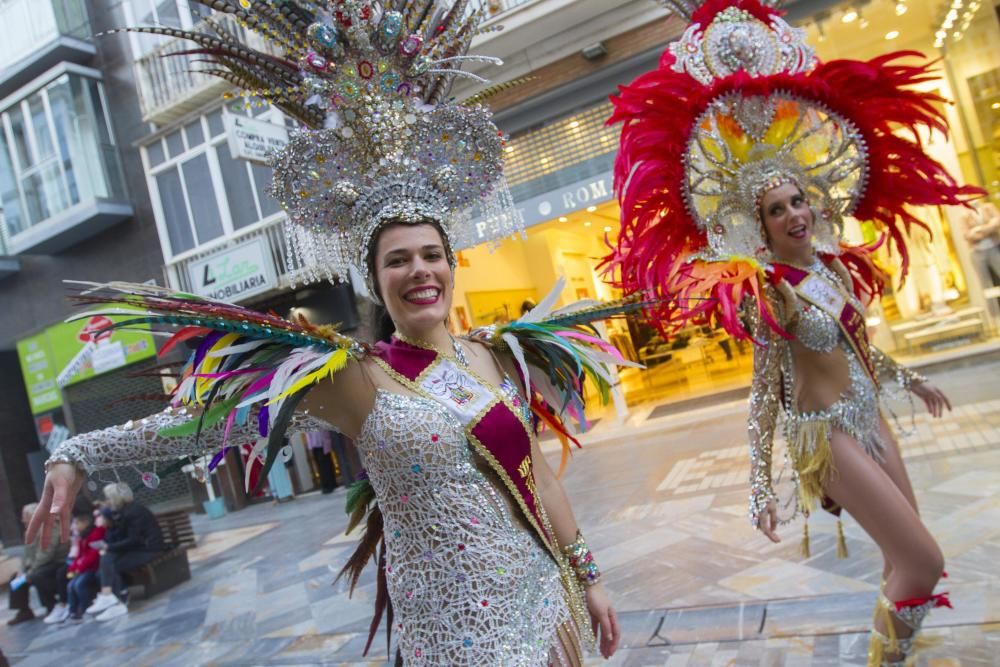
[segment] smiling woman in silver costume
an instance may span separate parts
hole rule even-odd
[[[517,321],[456,340],[445,327],[453,296],[455,251],[482,241],[508,237],[521,226],[502,175],[503,139],[483,107],[443,102],[482,17],[461,2],[449,7],[435,1],[339,2],[207,3],[231,13],[283,49],[283,59],[254,51],[228,37],[150,28],[142,31],[188,38],[222,67],[213,72],[280,107],[315,131],[298,132],[276,158],[274,193],[289,212],[288,235],[303,279],[314,280],[358,272],[387,313],[391,324],[373,347],[323,328],[145,286],[102,286],[80,300],[97,304],[131,304],[130,318],[180,328],[171,344],[197,336],[198,343],[174,396],[173,407],[144,420],[70,438],[53,453],[37,518],[29,531],[48,541],[54,516],[66,515],[87,473],[126,464],[146,468],[145,479],[155,479],[156,462],[203,454],[258,438],[258,422],[269,437],[254,450],[270,466],[280,454],[285,432],[334,427],[356,441],[369,478],[349,494],[351,525],[366,525],[357,551],[343,570],[352,585],[373,557],[378,563],[377,615],[391,605],[399,638],[398,660],[409,665],[579,666],[597,631],[603,656],[614,654],[619,638],[616,616],[561,485],[537,448],[536,418],[565,433],[558,410],[581,418],[584,375],[593,378],[606,399],[610,386],[609,366],[622,361],[615,350],[583,325],[634,307],[587,304],[554,311],[561,287]],[[119,316],[124,312],[113,305],[96,311]],[[472,224],[472,208],[484,222]]]
[[[921,151],[917,128],[946,129],[937,96],[908,88],[929,80],[928,65],[910,60],[912,53],[890,54],[868,61],[818,62],[802,31],[787,24],[777,10],[756,0],[668,1],[691,25],[668,49],[657,68],[620,90],[612,121],[624,123],[615,174],[624,225],[608,265],[625,291],[648,291],[665,299],[659,313],[663,327],[708,319],[755,344],[749,420],[751,466],[750,521],[776,543],[779,509],[807,515],[821,503],[836,513],[845,508],[882,549],[885,564],[869,651],[869,665],[900,665],[912,653],[913,639],[929,609],[948,603],[933,591],[943,570],[942,552],[921,520],[896,442],[880,412],[880,400],[892,384],[921,398],[935,418],[950,406],[944,395],[918,375],[898,365],[868,342],[864,307],[881,293],[884,277],[871,260],[872,247],[851,247],[841,239],[845,216],[875,223],[906,263],[905,229],[923,233],[908,206],[962,204],[980,192],[957,184],[942,166]],[[797,495],[786,504],[780,503],[772,484],[772,450],[781,413]],[[808,555],[808,525],[802,546]]]

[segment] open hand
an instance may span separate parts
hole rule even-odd
[[[59,542],[69,543],[70,523],[73,505],[85,479],[85,474],[72,464],[66,463],[57,463],[51,466],[46,476],[42,496],[28,526],[25,538],[27,543],[33,543],[40,532],[41,536],[41,546],[44,550],[51,543],[53,526],[57,517],[60,521],[60,531]]]
[[[611,604],[606,591],[600,582],[586,588],[586,602],[592,622],[592,628],[599,641],[600,654],[606,659],[610,658],[618,648],[621,636],[616,613]]]
[[[931,415],[937,418],[942,417],[946,407],[949,412],[952,408],[948,398],[941,390],[927,381],[912,385],[911,391],[923,401]]]

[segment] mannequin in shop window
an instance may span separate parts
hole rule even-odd
[[[838,515],[845,508],[877,543],[885,559],[868,656],[869,666],[900,665],[912,654],[916,635],[929,609],[949,602],[934,590],[943,569],[942,552],[921,520],[896,442],[880,410],[880,400],[895,388],[921,398],[934,418],[950,407],[947,398],[924,378],[896,363],[868,342],[864,308],[881,293],[885,278],[871,260],[872,247],[850,247],[841,236],[846,215],[880,227],[907,269],[906,226],[921,226],[910,207],[964,204],[982,192],[959,184],[912,139],[892,132],[893,127],[946,127],[938,96],[908,87],[929,77],[928,64],[903,66],[896,61],[909,54],[893,54],[868,61],[818,62],[801,31],[791,28],[771,6],[753,1],[669,2],[693,23],[681,40],[670,45],[658,67],[619,91],[612,121],[624,123],[614,177],[624,220],[617,244],[607,262],[622,290],[660,296],[660,326],[673,332],[690,323],[719,322],[734,338],[754,341],[754,366],[748,420],[751,460],[750,520],[753,526],[777,543],[779,524],[822,507]],[[772,481],[771,460],[779,419],[783,418],[794,492],[780,498]],[[801,550],[809,557],[810,541],[806,522]],[[837,552],[847,556],[841,529]],[[740,40],[755,35],[752,50]]]
[[[972,248],[974,259],[982,276],[988,278],[989,282],[984,281],[984,286],[1000,287],[1000,210],[990,201],[976,203],[973,208],[965,212],[962,218],[965,227],[964,236]]]

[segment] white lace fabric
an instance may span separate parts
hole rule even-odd
[[[160,431],[181,425],[197,417],[186,407],[167,407],[162,411],[138,420],[131,420],[126,423],[77,435],[61,443],[51,455],[47,463],[64,462],[75,464],[90,475],[96,471],[121,466],[131,466],[162,461],[173,461],[185,457],[195,457],[218,452],[224,445],[235,446],[255,442],[261,438],[257,428],[257,418],[253,414],[244,425],[233,425],[227,438],[222,424],[203,429],[198,438],[193,435],[167,437],[160,435]],[[328,423],[304,413],[295,413],[288,429],[288,433],[322,430],[335,430]]]

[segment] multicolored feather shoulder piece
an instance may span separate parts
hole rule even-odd
[[[639,311],[649,304],[636,297],[620,302],[581,301],[557,310],[554,306],[565,286],[565,279],[560,279],[550,293],[534,308],[519,319],[504,325],[493,325],[473,330],[470,337],[510,352],[516,361],[522,380],[532,397],[532,408],[536,416],[559,434],[565,445],[572,437],[561,419],[567,415],[576,420],[581,431],[586,429],[584,414],[584,382],[588,377],[597,389],[602,403],[607,403],[616,382],[613,372],[614,366],[640,367],[635,363],[626,359],[615,347],[601,337],[593,323],[603,320]]]
[[[198,434],[207,427],[221,426],[226,434],[236,425],[243,426],[255,414],[260,434],[267,437],[264,474],[271,467],[284,443],[285,432],[296,406],[312,386],[333,376],[353,358],[361,359],[369,352],[367,347],[327,326],[314,326],[305,321],[292,322],[271,314],[264,314],[239,306],[153,286],[127,283],[75,283],[85,289],[71,298],[79,304],[94,307],[69,318],[75,320],[101,315],[119,317],[106,329],[125,329],[139,324],[173,332],[158,354],[164,355],[186,341],[193,341],[195,346],[180,376],[180,381],[172,395],[172,404],[200,407],[201,415],[197,422],[180,427]],[[253,455],[265,454],[263,442]],[[178,432],[163,435],[191,435]]]

